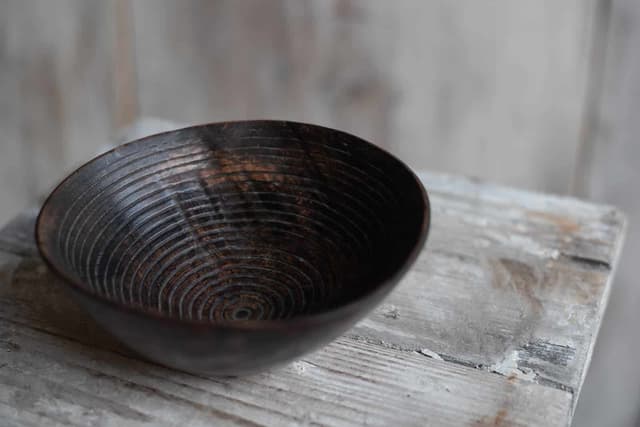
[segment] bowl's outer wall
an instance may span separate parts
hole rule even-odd
[[[285,329],[252,329],[216,328],[150,317],[133,311],[125,311],[71,288],[72,296],[100,325],[141,356],[169,367],[196,374],[223,376],[236,376],[256,373],[285,364],[327,344],[344,333],[378,304],[389,292],[391,288],[385,288],[367,296],[364,300],[322,317],[299,322]]]

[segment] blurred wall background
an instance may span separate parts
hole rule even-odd
[[[574,195],[617,205],[629,214],[631,224],[625,256],[621,264],[602,331],[574,424],[578,426],[634,426],[640,410],[640,368],[634,360],[640,349],[637,309],[640,293],[633,270],[634,254],[640,252],[640,235],[635,226],[640,217],[639,172],[640,146],[635,140],[640,131],[640,7],[635,0],[540,0],[536,1],[358,0],[211,1],[201,0],[0,0],[0,224],[30,204],[34,204],[66,173],[116,138],[120,130],[144,115],[188,123],[250,118],[275,118],[313,122],[349,131],[383,146],[417,168],[469,175],[528,189]]]

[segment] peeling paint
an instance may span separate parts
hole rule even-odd
[[[489,371],[511,378],[516,378],[527,381],[532,381],[538,376],[532,369],[519,367],[518,363],[520,360],[519,351],[515,350],[507,355],[503,360],[490,366]]]
[[[380,311],[381,311],[383,316],[387,318],[396,319],[398,319],[400,316],[399,310],[396,306],[388,304],[385,304],[380,307]]]
[[[422,354],[423,355],[436,360],[442,361],[444,360],[439,354],[435,352],[425,348],[418,351],[418,353]]]
[[[305,361],[301,360],[292,363],[291,366],[296,373],[300,375],[303,375],[309,367],[313,367],[313,365]]]

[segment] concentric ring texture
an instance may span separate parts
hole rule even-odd
[[[372,290],[398,270],[418,240],[426,206],[413,176],[401,163],[383,151],[351,135],[321,127],[287,122],[258,121],[206,125],[157,135],[122,146],[90,162],[62,183],[47,202],[42,246],[50,262],[67,277],[93,294],[126,306],[143,307],[171,317],[204,321],[284,319],[334,308]]]

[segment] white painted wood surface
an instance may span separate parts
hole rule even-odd
[[[141,114],[191,123],[250,118],[275,118],[310,122],[350,131],[389,149],[414,167],[475,176],[525,188],[564,193],[569,189],[582,122],[595,0],[501,0],[488,2],[436,0],[406,0],[401,3],[384,0],[368,0],[202,1],[143,0],[132,2]]]
[[[113,139],[114,109],[113,91],[117,89],[115,79],[116,56],[114,52],[116,27],[115,0],[86,1],[82,0],[61,0],[53,2],[46,0],[7,0],[0,3],[0,222],[4,223],[50,189],[72,168],[91,157],[96,147]]]
[[[5,0],[0,3],[0,221],[4,223],[62,178],[73,166],[88,159],[98,147],[113,138],[116,131],[141,114],[192,123],[245,118],[277,118],[314,122],[350,131],[386,147],[416,167],[477,176],[532,189],[565,193],[574,166],[577,138],[583,125],[584,91],[590,68],[586,66],[595,0],[496,0],[491,2],[434,0],[404,0],[401,5],[384,0],[283,0],[277,1],[173,0]]]
[[[602,339],[596,349],[592,372],[587,381],[581,402],[577,410],[575,426],[640,426],[640,367],[637,356],[640,352],[640,336],[638,332],[640,291],[638,276],[638,255],[640,251],[640,192],[638,188],[640,181],[640,121],[638,117],[640,106],[640,2],[633,0],[615,0],[608,3],[610,8],[606,43],[599,102],[593,107],[585,156],[588,160],[584,173],[586,181],[584,194],[594,200],[614,204],[624,210],[628,216],[630,225],[627,241],[611,296],[610,306],[602,326]]]
[[[8,425],[94,425],[98,426],[205,425],[310,425],[505,426],[510,425],[569,426],[587,368],[608,295],[625,228],[625,220],[617,210],[572,199],[523,192],[466,179],[426,173],[421,176],[431,196],[433,215],[432,229],[427,246],[408,275],[382,306],[336,342],[286,367],[263,374],[240,378],[207,378],[178,372],[142,361],[106,335],[73,303],[39,258],[32,239],[35,210],[25,212],[0,232],[0,356],[0,419]]]

